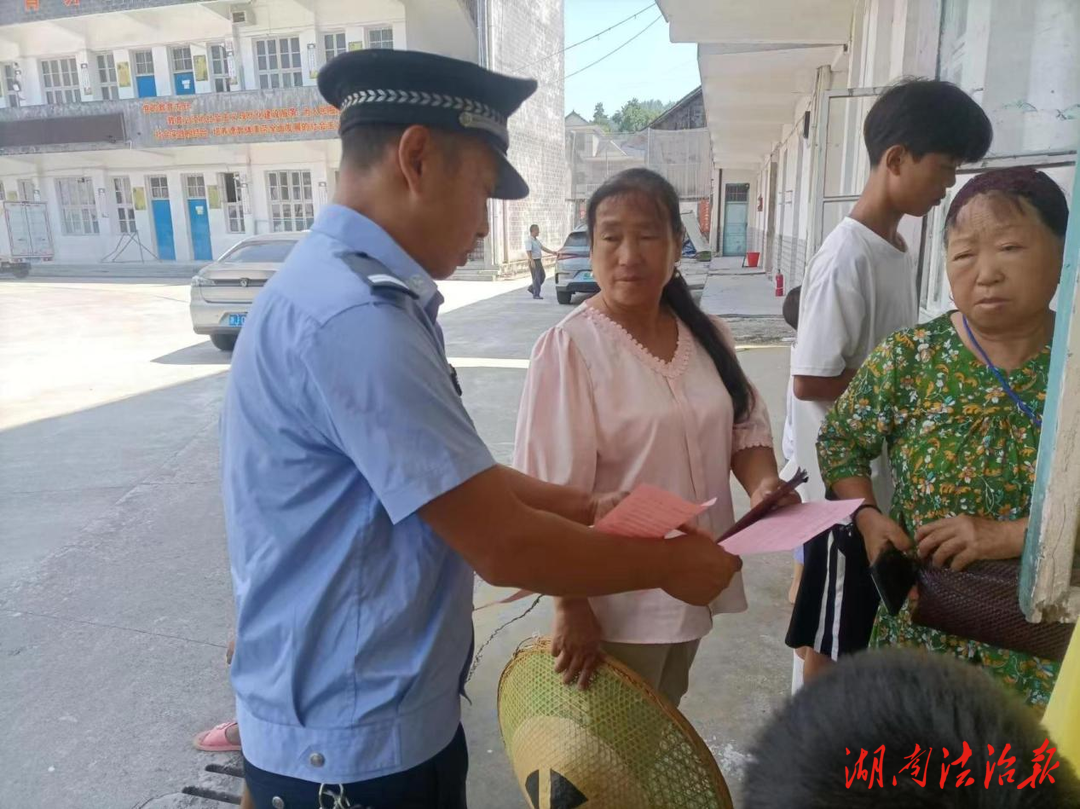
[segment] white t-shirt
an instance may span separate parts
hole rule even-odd
[[[530,235],[526,242],[526,249],[530,257],[534,259],[542,259],[542,246],[538,238],[533,237]]]
[[[914,326],[918,319],[915,261],[909,250],[901,250],[853,218],[845,218],[827,237],[807,267],[801,291],[799,326],[791,360],[791,375],[834,377],[850,368],[857,369],[880,342],[895,331]],[[810,499],[824,499],[825,490],[817,460],[816,443],[821,424],[832,403],[796,400],[794,424],[797,463],[811,474],[807,489]],[[874,487],[879,506],[887,512],[892,493],[891,476],[884,454],[874,463]]]

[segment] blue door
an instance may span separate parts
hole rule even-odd
[[[156,81],[153,75],[136,76],[136,86],[138,97],[142,98],[151,97],[156,97]]]
[[[188,95],[195,94],[195,81],[193,72],[181,72],[174,75],[175,91],[175,95]]]
[[[726,184],[725,189],[725,202],[722,241],[722,256],[737,256],[745,254],[747,245],[748,200],[749,184]]]
[[[168,197],[167,178],[163,177],[149,178],[151,195],[151,208],[154,224],[158,258],[164,260],[175,260],[176,257],[171,212],[171,204]]]
[[[194,259],[199,260],[213,261],[212,254],[207,200],[203,199],[188,199],[188,211],[191,234]]]

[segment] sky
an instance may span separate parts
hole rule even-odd
[[[565,52],[565,112],[575,110],[590,120],[596,103],[602,102],[609,116],[636,95],[639,99],[658,98],[663,101],[676,101],[700,85],[695,43],[672,44],[669,40],[669,29],[656,4],[643,0],[564,0],[565,46],[576,43],[643,9],[640,15],[595,39]],[[569,74],[599,59],[650,25],[645,32],[607,59],[575,76]]]

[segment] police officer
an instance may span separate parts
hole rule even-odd
[[[222,469],[225,509],[237,613],[237,644],[232,670],[248,787],[258,809],[310,809],[315,806],[464,807],[467,758],[458,699],[472,652],[473,571],[492,583],[571,597],[659,587],[688,602],[705,605],[726,586],[739,562],[698,532],[669,542],[623,540],[590,530],[598,502],[590,495],[537,481],[496,464],[462,405],[436,320],[441,299],[434,280],[448,278],[487,230],[487,200],[526,197],[528,186],[507,161],[507,118],[536,89],[536,82],[493,74],[473,64],[419,52],[372,50],[339,55],[319,73],[319,90],[341,113],[342,160],[337,193],[253,306],[235,351],[222,420]]]

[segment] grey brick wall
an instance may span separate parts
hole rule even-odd
[[[20,23],[73,17],[119,11],[127,11],[201,2],[204,0],[82,0],[67,3],[63,0],[0,0],[0,26]]]
[[[541,227],[541,240],[553,250],[561,246],[569,225],[566,199],[568,194],[564,133],[564,61],[560,52],[564,46],[563,0],[490,0],[492,69],[500,72],[534,77],[541,83],[538,90],[510,120],[510,159],[530,185],[531,193],[526,199],[507,203],[506,238],[509,259],[522,258],[528,226],[534,222]]]
[[[651,125],[653,129],[670,130],[680,130],[701,128],[707,125],[702,93],[700,87],[693,95],[686,99],[681,100],[679,104],[668,111]]]

